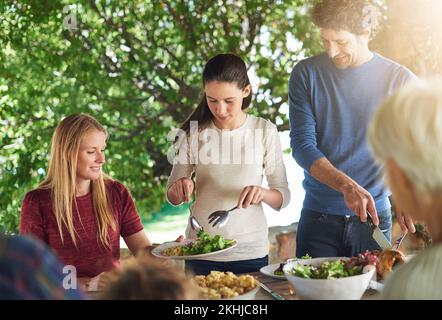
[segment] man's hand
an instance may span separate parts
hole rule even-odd
[[[366,190],[360,186],[356,184],[352,184],[343,188],[342,191],[344,198],[345,203],[347,207],[360,217],[361,222],[367,222],[367,211],[369,212],[372,219],[374,225],[379,226],[379,221],[374,200],[370,193]]]
[[[329,160],[323,157],[314,162],[310,168],[310,172],[316,180],[343,194],[345,203],[347,207],[360,217],[362,222],[366,222],[367,218],[367,212],[369,212],[373,222],[376,226],[379,225],[379,221],[374,200],[370,193],[358,184],[350,177],[343,172],[337,169],[331,164]]]
[[[409,230],[411,233],[415,233],[416,231],[413,220],[402,212],[403,211],[399,211],[396,215],[397,219],[402,231],[403,235],[407,234]]]

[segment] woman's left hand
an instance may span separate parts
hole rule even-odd
[[[266,190],[263,188],[259,186],[246,186],[242,191],[238,200],[237,205],[238,208],[247,208],[251,205],[259,204],[263,201]]]

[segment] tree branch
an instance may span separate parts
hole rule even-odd
[[[231,31],[230,26],[228,20],[227,7],[225,1],[223,1],[223,5],[226,9],[226,14],[222,15],[222,22],[224,34],[227,39],[231,37]]]

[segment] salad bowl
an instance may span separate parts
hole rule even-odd
[[[327,258],[301,259],[288,262],[283,269],[285,275],[288,281],[293,285],[296,295],[302,299],[327,300],[359,300],[369,286],[371,279],[375,276],[376,268],[372,265],[368,265],[362,268],[361,272],[349,273],[342,269],[336,261],[346,261],[350,258],[336,257],[329,257]],[[329,262],[326,265],[329,270],[325,270],[324,274],[332,275],[331,277],[322,279],[309,278],[308,275],[301,273],[311,267],[318,268],[324,265],[325,262]]]

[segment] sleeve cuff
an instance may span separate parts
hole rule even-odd
[[[321,158],[325,157],[324,154],[317,149],[313,149],[315,150],[305,150],[301,151],[293,152],[293,157],[298,164],[305,170],[310,173],[310,169],[314,162]]]

